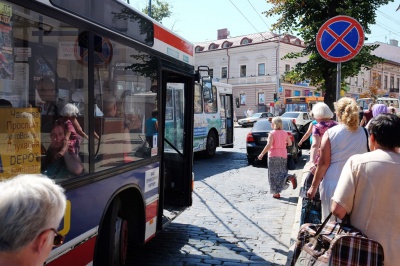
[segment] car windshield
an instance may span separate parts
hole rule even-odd
[[[287,112],[283,114],[282,115],[281,117],[295,118],[298,117],[299,113],[295,113]]]
[[[272,124],[268,119],[262,120],[264,119],[261,119],[256,122],[253,127],[253,131],[269,131],[273,130],[271,124]],[[290,131],[290,127],[289,125],[290,121],[288,121],[282,120],[283,125],[283,129],[287,131]]]
[[[257,117],[257,118],[261,117],[262,113],[255,113],[250,117]]]

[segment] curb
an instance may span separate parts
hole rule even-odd
[[[291,265],[291,261],[294,251],[294,247],[297,240],[298,230],[299,232],[300,226],[300,222],[302,203],[302,199],[300,196],[299,198],[296,209],[295,217],[292,230],[289,246],[288,254],[287,259],[286,266],[290,266]],[[310,171],[310,169],[311,165],[309,161],[304,167],[299,185],[300,187],[303,186],[305,178]]]

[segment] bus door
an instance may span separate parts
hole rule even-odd
[[[192,184],[193,140],[193,99],[193,90],[194,84],[193,77],[181,75],[174,72],[163,71],[162,76],[162,89],[164,97],[162,102],[161,123],[163,123],[164,135],[162,140],[163,154],[162,163],[164,178],[164,182],[162,182],[161,197],[164,203],[164,208],[173,213],[175,208],[191,205]]]
[[[231,94],[221,94],[220,97],[220,105],[221,129],[220,142],[221,146],[229,148],[229,147],[233,147],[233,124],[234,126],[233,119],[233,98]]]

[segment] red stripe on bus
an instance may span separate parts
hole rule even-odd
[[[181,39],[175,35],[155,24],[153,24],[154,26],[154,37],[159,40],[172,46],[185,53],[191,55],[189,56],[193,56],[193,46],[192,44]]]
[[[47,264],[45,265],[52,266],[61,266],[82,265],[86,265],[93,261],[94,254],[94,250],[96,239],[96,237],[92,237],[87,241],[79,245],[75,248],[58,258]]]
[[[150,221],[152,219],[157,216],[158,202],[158,200],[157,200],[146,206],[146,222]]]

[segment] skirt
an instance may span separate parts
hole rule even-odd
[[[270,193],[275,194],[279,193],[289,187],[289,184],[287,178],[288,174],[287,165],[287,158],[279,157],[269,157],[268,160],[268,176],[270,188]]]

